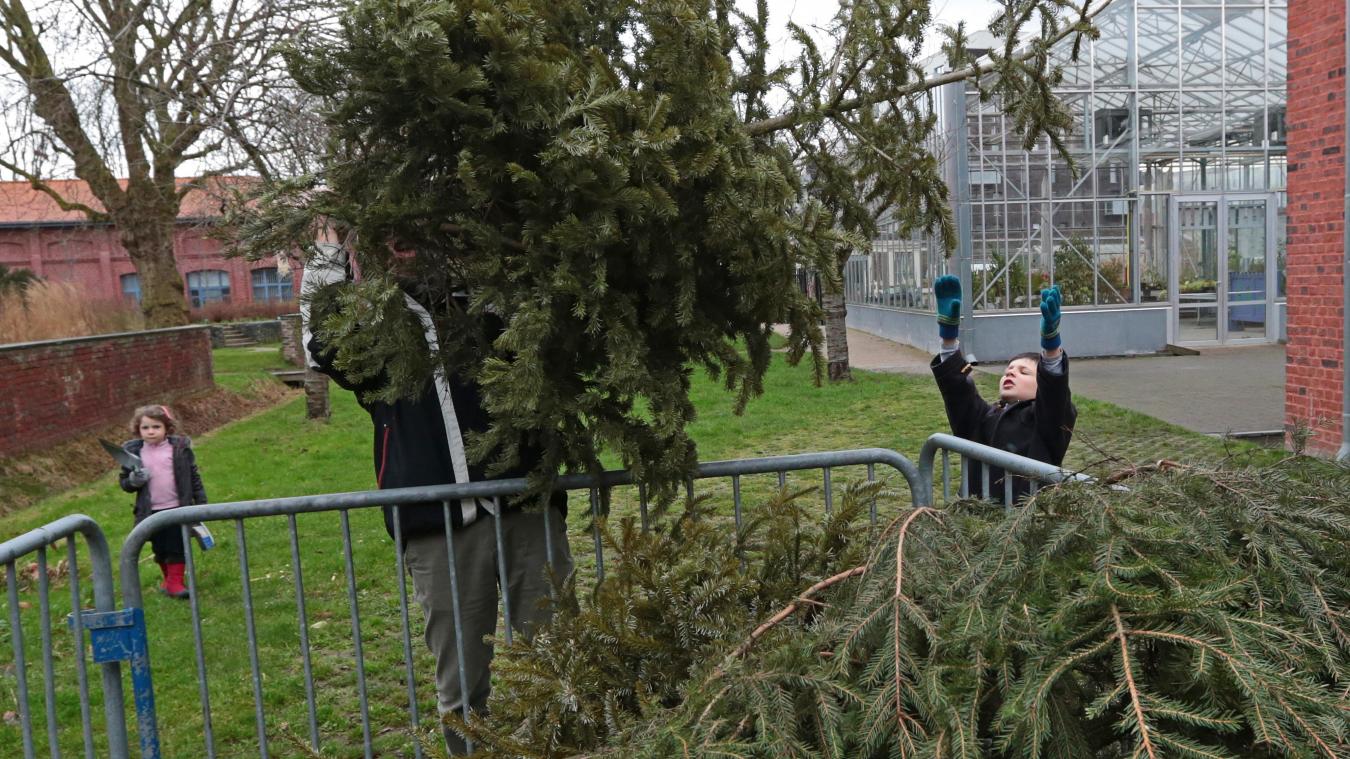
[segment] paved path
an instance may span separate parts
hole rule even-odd
[[[931,355],[911,346],[905,345],[854,329],[848,329],[848,348],[850,365],[855,368],[886,372],[925,374],[930,374]]]
[[[1189,430],[1209,434],[1273,432],[1283,428],[1285,351],[1282,344],[1205,349],[1197,356],[1148,356],[1106,359],[1078,359],[1073,361],[1072,386],[1076,395],[1102,400],[1176,424]],[[918,350],[856,330],[849,330],[850,363],[856,368],[890,372],[927,373],[931,356]],[[986,365],[982,370],[998,373],[1003,367]]]

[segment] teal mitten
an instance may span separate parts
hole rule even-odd
[[[1040,343],[1043,350],[1048,351],[1061,347],[1060,327],[1062,295],[1057,285],[1041,291],[1041,300]]]
[[[956,340],[959,334],[961,307],[961,288],[960,281],[956,276],[950,275],[939,276],[935,281],[933,288],[937,303],[937,318],[940,337],[944,340]]]

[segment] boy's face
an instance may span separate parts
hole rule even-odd
[[[166,427],[163,422],[157,420],[150,417],[142,417],[139,426],[140,438],[147,443],[152,444],[156,444],[163,441],[166,437],[167,433]]]
[[[1020,401],[1034,399],[1037,394],[1037,365],[1034,360],[1027,358],[1020,358],[1012,361],[1008,364],[1000,380],[999,392],[1000,400],[1010,403]]]

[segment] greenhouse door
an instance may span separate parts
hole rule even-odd
[[[1267,342],[1278,338],[1278,327],[1274,324],[1276,272],[1274,237],[1276,198],[1269,194],[1179,195],[1172,198],[1172,217],[1169,295],[1172,306],[1171,341],[1180,345]]]

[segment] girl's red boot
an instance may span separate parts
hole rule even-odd
[[[173,598],[185,599],[189,597],[189,591],[184,583],[184,578],[186,566],[184,563],[168,563],[163,565],[165,574],[165,580],[162,590],[169,596]]]
[[[160,569],[163,578],[159,587],[159,591],[166,594],[168,593],[168,579],[169,575],[166,563],[160,561],[156,562]]]

